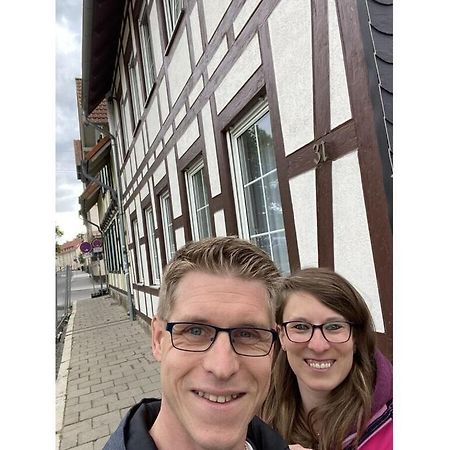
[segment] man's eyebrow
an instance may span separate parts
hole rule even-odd
[[[182,318],[177,320],[171,320],[177,322],[183,322],[198,323],[207,325],[218,326],[216,321],[212,321],[203,317],[197,316],[186,316]],[[270,329],[272,326],[265,324],[261,323],[249,322],[241,322],[225,328],[257,328]]]

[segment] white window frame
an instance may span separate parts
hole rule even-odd
[[[183,9],[183,0],[164,0],[164,8],[166,23],[168,39],[169,41],[175,29],[180,16]],[[178,7],[178,12],[177,10]]]
[[[166,261],[167,263],[171,260],[174,255],[176,251],[175,236],[173,228],[173,224],[172,207],[169,192],[165,191],[160,197],[160,201],[162,218],[163,228],[164,242],[166,253]]]
[[[149,11],[148,5],[144,2],[139,19],[139,32],[143,61],[144,75],[147,92],[147,96],[148,96],[156,80],[155,75],[155,64],[152,47]]]
[[[193,177],[199,172],[203,170],[205,166],[203,161],[200,161],[196,164],[190,168],[186,171],[186,182],[188,197],[188,201],[191,220],[191,227],[194,240],[198,240],[205,237],[210,237],[212,233],[210,218],[209,207],[209,202],[204,206],[199,207],[196,203],[195,199],[195,195],[193,181]],[[207,209],[207,216],[208,236],[200,236],[199,227],[197,216],[198,211],[202,209]],[[203,190],[206,197],[208,200],[208,194],[207,190],[203,171],[202,181],[203,185]]]
[[[240,122],[230,129],[227,135],[228,147],[234,198],[237,209],[237,219],[239,236],[250,241],[251,239],[249,228],[248,210],[245,203],[244,187],[242,170],[239,157],[238,140],[240,136],[266,114],[270,113],[266,99],[259,104],[243,118]],[[268,227],[269,231],[258,236],[266,235],[270,235],[277,232],[284,231],[285,233],[285,228],[277,230],[272,230]],[[272,171],[264,174],[264,176],[277,171],[277,168]],[[252,237],[258,237],[257,235]]]
[[[146,208],[144,213],[146,218],[147,233],[152,270],[152,282],[157,285],[161,284],[160,283],[162,270],[161,263],[158,246],[156,238],[155,218],[153,214],[153,208],[154,207],[150,206]]]
[[[134,122],[134,128],[140,119],[142,110],[142,105],[140,92],[139,85],[139,79],[137,67],[137,59],[134,50],[130,58],[128,65],[128,71],[130,83],[132,108],[133,108]]]
[[[137,284],[143,284],[144,277],[143,270],[142,258],[139,240],[139,227],[137,218],[132,221],[133,230],[134,246],[135,256],[137,261],[137,265],[135,273],[135,279]]]

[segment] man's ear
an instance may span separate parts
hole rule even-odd
[[[279,339],[281,346],[282,350],[285,351],[286,351],[286,342],[287,338],[283,327],[277,326]]]
[[[165,335],[164,321],[157,316],[152,319],[151,325],[152,337],[152,351],[154,356],[157,361],[161,361],[162,349],[162,342]]]

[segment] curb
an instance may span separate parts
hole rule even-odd
[[[72,306],[72,310],[66,330],[66,333],[62,355],[55,387],[56,393],[55,415],[56,423],[55,431],[56,433],[56,449],[59,450],[61,439],[61,433],[63,426],[64,413],[67,394],[68,375],[71,356],[72,344],[72,332],[74,325],[74,320],[76,313],[77,301],[75,301]]]

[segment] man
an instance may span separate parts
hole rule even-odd
[[[157,314],[152,323],[152,348],[154,356],[161,364],[161,380],[162,400],[145,399],[130,410],[103,449],[111,450],[286,450],[288,446],[277,433],[255,416],[267,394],[269,388],[273,343],[276,338],[274,313],[275,307],[274,283],[279,276],[278,270],[266,253],[249,242],[233,237],[222,237],[189,243],[177,252],[174,258],[166,268],[160,291],[160,299]]]

